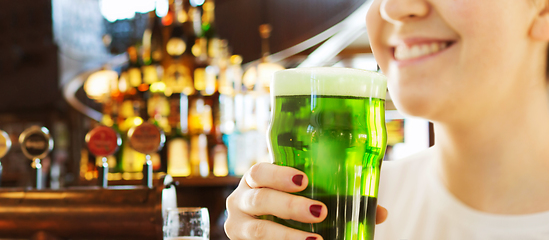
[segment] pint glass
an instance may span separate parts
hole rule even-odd
[[[380,169],[386,146],[385,110],[386,78],[378,73],[354,69],[336,68],[303,68],[276,72],[271,87],[271,94],[273,101],[272,117],[268,135],[269,145],[274,164],[293,167],[305,172],[309,179],[308,188],[296,194],[323,202],[329,208],[327,217],[322,223],[308,224],[268,216],[267,218],[289,227],[319,234],[326,240],[373,240]]]

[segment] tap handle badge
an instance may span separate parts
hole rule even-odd
[[[30,159],[41,159],[45,158],[54,147],[54,143],[49,131],[46,127],[33,126],[23,131],[19,138],[19,142],[21,146],[23,154]]]
[[[141,153],[146,154],[152,154],[158,152],[163,147],[166,140],[164,133],[158,127],[153,124],[145,122],[140,125],[132,128],[128,132],[128,137],[130,145],[133,149]]]
[[[109,127],[105,126],[98,126],[89,132],[86,136],[86,143],[89,150],[93,155],[100,157],[105,157],[110,156],[116,153],[122,141],[118,133],[113,129]]]

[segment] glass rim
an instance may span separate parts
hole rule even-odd
[[[350,96],[353,97],[385,99],[387,90],[387,77],[377,72],[362,69],[333,67],[314,67],[310,68],[296,68],[283,70],[275,72],[271,81],[271,96],[284,96],[307,95]]]

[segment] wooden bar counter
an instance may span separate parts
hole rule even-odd
[[[176,189],[164,179],[165,184],[150,188],[142,186],[121,186],[105,188],[95,187],[83,187],[60,190],[30,190],[10,188],[0,189],[0,237],[5,238],[14,238],[35,239],[41,235],[45,235],[60,239],[133,239],[162,240],[162,217],[163,209],[176,206]]]

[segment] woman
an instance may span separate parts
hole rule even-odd
[[[366,20],[372,49],[381,68],[388,78],[388,86],[396,106],[401,112],[433,121],[435,128],[435,146],[425,151],[402,160],[383,164],[378,203],[392,212],[385,223],[376,226],[376,239],[389,240],[536,239],[549,239],[549,100],[547,90],[547,54],[549,38],[549,0],[374,0]],[[318,222],[323,220],[328,210],[322,203],[289,194],[306,188],[307,180],[298,170],[262,163],[253,167],[245,176],[240,185],[227,201],[229,216],[226,226],[226,232],[232,240],[255,239],[322,239],[318,235],[298,231],[255,218],[256,215],[270,214],[303,222]],[[388,211],[378,206],[378,223],[385,221]]]

